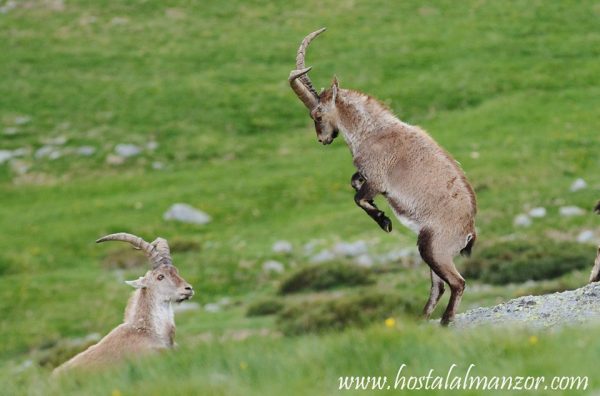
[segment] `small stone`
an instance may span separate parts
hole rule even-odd
[[[308,242],[303,246],[304,253],[308,255],[308,254],[312,254],[315,251],[316,247],[320,245],[323,241],[321,240],[312,240]]]
[[[7,135],[14,135],[18,133],[18,128],[14,127],[6,127],[4,130],[4,134]]]
[[[573,192],[574,192],[587,188],[587,184],[585,180],[581,178],[579,178],[575,180],[570,187],[570,191]]]
[[[561,216],[566,217],[579,216],[585,214],[585,210],[579,207],[575,206],[564,206],[559,208],[559,213]]]
[[[593,241],[594,239],[594,232],[591,230],[583,230],[577,237],[577,242],[582,243],[588,243]]]
[[[61,157],[61,152],[56,147],[48,145],[47,145],[40,148],[35,152],[34,157],[38,159],[44,158],[48,158],[52,160],[53,160],[57,159]]]
[[[129,19],[125,17],[115,17],[111,19],[111,24],[116,26],[120,25],[124,25],[128,23],[129,23]]]
[[[30,153],[30,149],[28,148],[26,148],[22,147],[24,148],[19,148],[12,151],[13,158],[14,157],[21,157],[26,155]]]
[[[363,267],[368,268],[372,267],[374,263],[373,259],[367,254],[362,254],[355,258],[355,263],[359,266]]]
[[[2,6],[0,6],[0,12],[1,14],[5,14],[14,9],[17,7],[17,2],[13,0],[9,0]]]
[[[67,141],[68,140],[67,137],[63,136],[56,136],[58,137],[48,138],[42,139],[42,143],[46,144],[47,145],[64,145]]]
[[[276,253],[282,253],[287,254],[292,252],[293,248],[292,244],[290,242],[283,240],[279,240],[274,243],[272,247],[272,251]]]
[[[146,145],[146,149],[151,151],[155,151],[159,146],[159,144],[155,141],[149,141]]]
[[[532,208],[528,213],[529,216],[533,218],[542,218],[546,216],[547,212],[545,208],[543,207],[534,207],[536,208]]]
[[[141,153],[141,149],[137,146],[133,144],[117,144],[115,147],[115,153],[120,156],[123,157],[127,158],[136,156],[140,154]]]
[[[10,163],[12,171],[18,175],[24,175],[30,168],[30,164],[24,161],[20,160],[12,160]]]
[[[96,148],[92,146],[80,146],[75,149],[75,153],[82,156],[89,156],[93,155],[96,151]]]
[[[333,248],[334,253],[341,255],[351,257],[355,257],[367,253],[368,249],[367,242],[360,240],[353,243],[349,243],[343,242],[337,243]]]
[[[0,150],[0,165],[13,158],[13,152],[9,150]]]
[[[156,170],[160,170],[164,169],[164,164],[161,162],[156,161],[152,163],[152,169]]]
[[[471,152],[470,157],[473,159],[479,159],[480,157],[480,153],[476,151],[472,151],[474,152]]]
[[[269,260],[264,263],[263,264],[262,268],[264,272],[270,273],[272,272],[276,273],[280,273],[284,272],[285,269],[283,264],[277,261],[273,260]]]
[[[215,303],[209,303],[204,305],[204,309],[206,312],[215,313],[216,313],[221,311],[221,307],[219,304]]]
[[[168,221],[171,220],[187,223],[203,225],[208,223],[212,220],[209,215],[187,204],[183,203],[176,203],[171,206],[163,215],[163,219]]]
[[[513,222],[514,225],[518,227],[527,227],[531,226],[532,222],[530,217],[528,215],[524,214],[520,214],[515,217],[515,218]]]
[[[175,313],[180,313],[184,312],[193,311],[200,309],[200,304],[196,302],[193,302],[185,301],[180,303],[173,306],[173,309]]]
[[[110,165],[120,165],[124,163],[126,159],[118,155],[110,154],[106,157],[106,163]]]
[[[311,257],[309,260],[312,263],[321,263],[334,260],[336,256],[335,255],[335,254],[328,250],[324,250]]]
[[[29,116],[17,116],[16,118],[15,116],[14,123],[16,125],[24,125],[30,122],[31,121],[31,117]]]

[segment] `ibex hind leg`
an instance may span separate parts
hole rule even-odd
[[[450,287],[451,293],[449,301],[440,323],[445,326],[453,320],[462,297],[465,286],[465,281],[457,270],[453,262],[453,253],[449,243],[445,243],[444,239],[437,236],[429,229],[425,228],[420,231],[418,239],[418,246],[421,256],[435,274],[441,278]],[[426,304],[425,311],[429,308]]]
[[[598,247],[597,256],[594,265],[592,269],[589,281],[591,283],[600,281],[600,246]]]
[[[423,310],[423,315],[425,319],[429,319],[432,313],[436,307],[439,301],[444,293],[445,289],[444,281],[432,270],[430,270],[431,284],[430,295],[428,300]]]

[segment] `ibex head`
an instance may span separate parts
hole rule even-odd
[[[339,132],[337,111],[335,105],[339,86],[335,76],[331,88],[324,90],[319,94],[314,88],[308,74],[312,67],[305,67],[305,56],[306,50],[313,39],[327,29],[322,28],[305,36],[298,50],[296,60],[296,69],[291,72],[288,79],[291,86],[294,91],[299,98],[309,110],[311,118],[314,120],[318,140],[325,145],[331,143],[337,137]]]
[[[177,268],[173,265],[168,244],[166,240],[162,238],[158,238],[151,243],[146,242],[141,238],[131,234],[125,233],[111,234],[97,240],[97,243],[108,241],[121,241],[128,242],[135,248],[143,251],[151,261],[153,268],[144,275],[136,280],[125,282],[137,289],[147,289],[157,298],[162,301],[180,302],[191,298],[194,294],[192,286],[183,279],[178,273]]]

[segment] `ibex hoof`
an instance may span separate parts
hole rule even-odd
[[[378,223],[381,228],[388,233],[392,231],[392,223],[390,219],[387,216],[383,215],[382,216],[379,220]]]

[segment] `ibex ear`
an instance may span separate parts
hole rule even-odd
[[[125,283],[131,286],[136,289],[146,288],[147,286],[145,282],[145,278],[143,277],[141,277],[136,280],[129,281],[125,281]]]
[[[338,81],[337,76],[334,75],[331,88],[332,92],[332,99],[333,103],[335,103],[338,91],[339,85]]]

